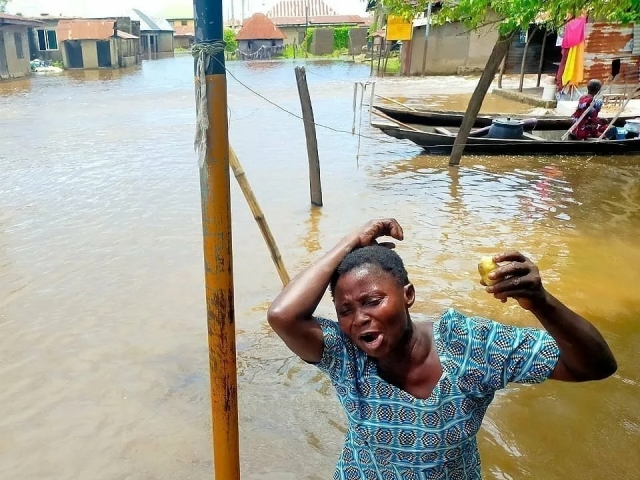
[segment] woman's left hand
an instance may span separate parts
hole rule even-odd
[[[548,300],[547,293],[543,286],[538,267],[528,258],[519,252],[513,251],[500,254],[494,256],[494,261],[499,264],[509,262],[490,272],[489,278],[496,283],[490,286],[486,286],[486,291],[504,303],[510,298],[514,298],[525,310],[531,310],[538,306],[544,305]]]

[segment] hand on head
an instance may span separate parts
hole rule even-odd
[[[354,248],[360,248],[372,245],[378,244],[377,239],[381,237],[388,236],[400,241],[404,239],[403,229],[395,219],[380,219],[376,220],[372,220],[368,222],[353,233],[353,242]],[[390,242],[384,242],[379,244],[390,248],[394,248],[394,244]]]

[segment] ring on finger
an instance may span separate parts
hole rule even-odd
[[[516,286],[520,285],[521,281],[521,278],[519,277],[517,277],[513,279],[513,285]]]

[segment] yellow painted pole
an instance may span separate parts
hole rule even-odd
[[[197,47],[208,53],[200,54],[196,62],[196,85],[199,89],[204,79],[206,86],[206,101],[197,97],[199,129],[205,114],[206,142],[201,147],[200,175],[207,320],[209,351],[214,470],[216,480],[240,480],[236,355],[232,247],[232,232],[230,198],[229,152],[227,106],[227,89],[224,52],[220,47],[223,36],[223,13],[222,0],[194,0],[194,15]]]

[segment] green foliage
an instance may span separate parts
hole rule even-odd
[[[6,11],[6,7],[9,2],[9,0],[0,0],[0,12],[4,12]]]
[[[314,28],[308,28],[306,31],[305,37],[304,41],[302,45],[304,49],[308,52],[311,50],[311,46],[313,41]]]
[[[226,43],[225,51],[229,53],[233,53],[237,50],[238,44],[236,40],[236,34],[234,30],[225,27],[223,34],[223,39]]]
[[[284,48],[282,53],[282,57],[287,59],[291,59],[296,58],[295,47],[295,46],[291,44],[287,44]]]
[[[334,29],[334,50],[346,49],[350,48],[349,47],[349,32],[351,27],[338,27]]]
[[[501,35],[506,36],[519,29],[524,29],[543,17],[548,30],[556,29],[565,23],[568,16],[579,16],[584,10],[590,17],[605,21],[629,23],[640,20],[640,0],[445,0],[443,8],[433,16],[434,23],[439,24],[454,21],[463,21],[468,28],[478,28],[484,25],[496,25]],[[417,0],[414,4],[403,0],[384,0],[383,4],[387,12],[409,19],[415,18],[417,14],[426,11],[429,0]]]

